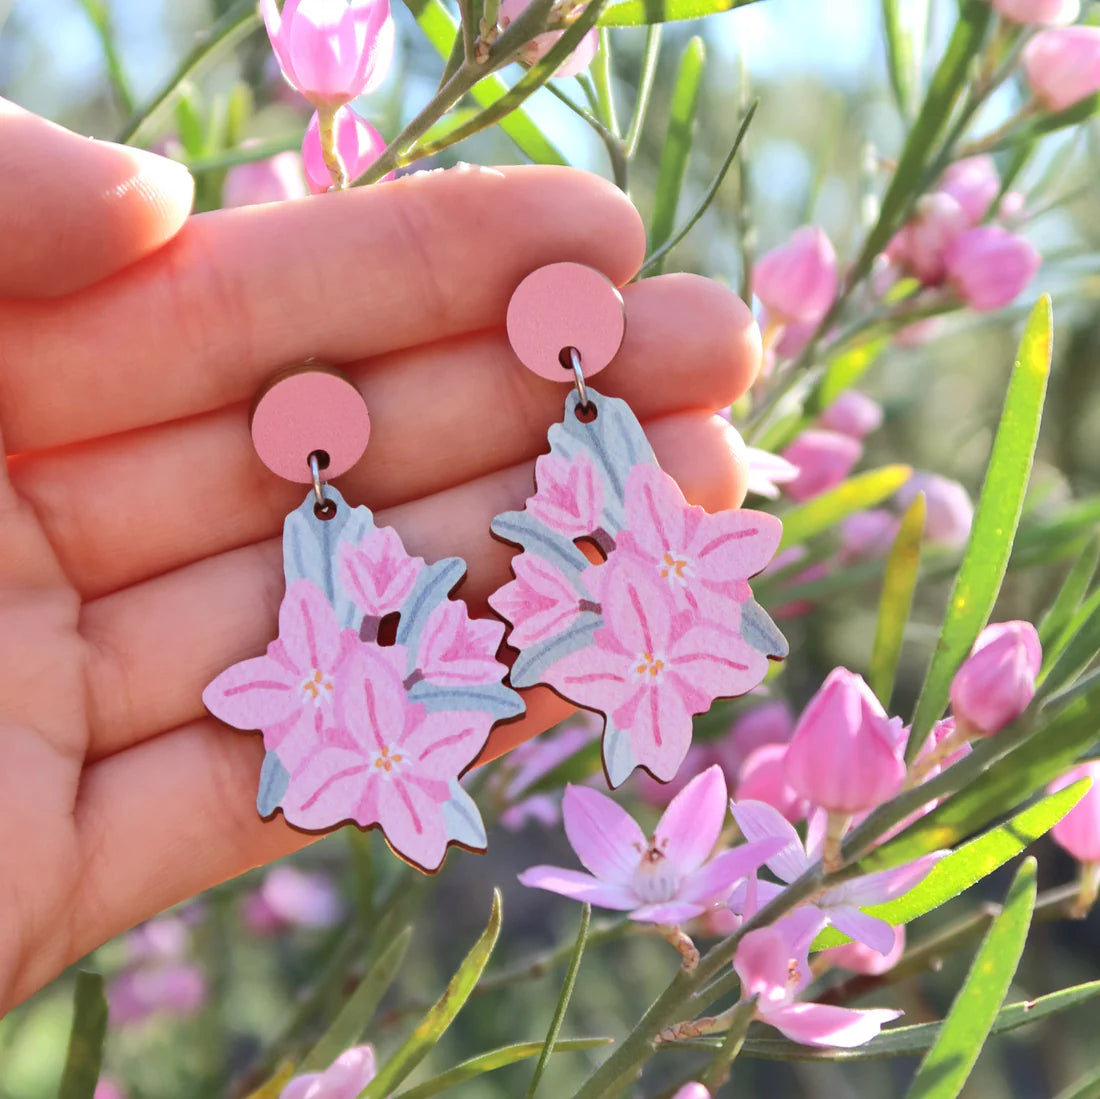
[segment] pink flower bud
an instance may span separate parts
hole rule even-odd
[[[894,514],[884,509],[872,509],[846,517],[840,525],[839,531],[841,540],[840,559],[843,563],[872,559],[885,555],[890,549],[895,539],[900,521]]]
[[[307,193],[300,156],[296,152],[288,151],[267,159],[235,166],[227,172],[222,189],[222,207],[237,207],[274,202],[304,197]]]
[[[599,32],[594,28],[585,34],[573,52],[558,68],[555,75],[559,77],[577,76],[587,68],[595,57],[599,47]],[[537,36],[524,47],[521,58],[526,65],[533,65],[543,58],[559,40],[564,32],[548,32]],[[529,6],[530,0],[502,0],[499,11],[499,22],[503,28],[514,20]]]
[[[928,543],[956,548],[962,547],[968,540],[972,524],[974,509],[969,494],[959,482],[931,473],[915,473],[897,493],[897,502],[906,509],[920,491],[926,496],[926,516],[924,536]]]
[[[836,255],[831,243],[822,229],[812,226],[804,226],[796,231],[785,245],[763,255],[756,264],[753,275],[753,291],[777,323],[797,323],[818,325],[830,309],[836,297],[838,281]]]
[[[754,707],[736,719],[727,738],[729,748],[742,756],[766,744],[785,744],[789,742],[795,725],[794,717],[789,706],[783,701],[770,701]]]
[[[947,277],[959,296],[976,310],[983,311],[999,309],[1012,302],[1027,286],[1041,265],[1041,257],[1029,241],[998,226],[982,226],[965,231],[950,244],[944,256]]]
[[[712,1099],[711,1092],[702,1084],[695,1082],[691,1082],[677,1090],[671,1099]]]
[[[883,421],[883,411],[880,404],[865,394],[857,390],[847,390],[832,403],[817,420],[820,427],[859,439],[878,429]]]
[[[336,110],[334,122],[337,151],[350,180],[354,180],[372,165],[386,148],[386,141],[379,132],[351,108],[345,106]],[[307,126],[302,145],[302,159],[311,192],[315,194],[327,192],[333,185],[333,180],[325,163],[321,147],[318,116],[315,112]],[[384,179],[393,179],[393,172]]]
[[[376,1075],[374,1050],[369,1044],[351,1048],[340,1054],[332,1064],[322,1072],[307,1073],[293,1078],[280,1093],[280,1099],[356,1099]]]
[[[899,233],[900,242],[895,246],[902,251],[907,266],[913,275],[925,285],[932,286],[939,285],[945,277],[945,255],[952,242],[970,227],[969,219],[958,201],[949,194],[937,192],[925,196],[917,203],[914,216]]]
[[[981,632],[969,656],[956,673],[951,686],[951,702],[955,719],[975,735],[992,735],[1019,717],[1031,702],[1036,690],[1036,681],[1042,662],[1042,650],[1034,625],[1025,621],[1011,621],[988,626]]]
[[[784,489],[791,499],[800,502],[811,498],[834,487],[844,481],[862,456],[862,445],[858,439],[833,431],[809,429],[798,436],[783,452],[782,457],[799,469],[799,476],[784,485]]]
[[[791,786],[811,803],[832,812],[849,814],[873,809],[896,794],[904,779],[903,745],[885,711],[862,678],[842,667],[833,670],[802,713],[786,755],[787,779]]]
[[[1087,863],[1100,863],[1100,761],[1092,761],[1075,767],[1050,785],[1047,792],[1054,793],[1084,778],[1092,779],[1092,785],[1082,798],[1052,829],[1052,835],[1056,842],[1079,861]]]
[[[101,1076],[98,1081],[94,1092],[93,1099],[125,1099],[125,1094],[119,1084],[114,1080],[107,1076]]]
[[[1022,24],[1069,24],[1076,20],[1080,12],[1080,0],[992,0],[993,9],[1005,19]]]
[[[1032,91],[1045,107],[1053,111],[1061,111],[1100,90],[1100,27],[1080,25],[1044,31],[1035,36],[1024,49],[1023,64]]]
[[[809,805],[788,783],[785,762],[788,748],[787,744],[770,744],[759,747],[748,755],[741,767],[736,787],[736,800],[760,801],[772,806],[788,821],[795,823],[805,818]]]
[[[964,213],[971,226],[981,223],[988,213],[991,205],[1000,192],[1001,181],[993,159],[988,156],[975,156],[955,162],[946,169],[939,183],[938,190],[954,198]]]
[[[285,79],[318,108],[334,108],[377,88],[386,76],[393,58],[395,31],[388,0],[287,0],[280,15],[276,0],[261,0],[261,9],[271,43]]]
[[[861,942],[854,940],[848,943],[822,951],[819,957],[822,961],[827,961],[829,965],[863,975],[872,976],[879,975],[892,969],[905,950],[905,930],[903,926],[894,928],[894,945],[885,955]]]

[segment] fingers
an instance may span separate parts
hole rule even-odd
[[[534,267],[568,259],[597,267],[620,284],[632,277],[644,254],[644,229],[626,197],[600,178],[570,169],[535,167],[503,170],[473,169],[418,174],[383,185],[285,203],[217,211],[192,218],[167,248],[110,281],[47,307],[0,303],[0,331],[5,331],[4,368],[0,373],[0,413],[9,446],[14,452],[44,448],[186,417],[250,399],[259,383],[280,367],[310,357],[343,363],[502,324],[511,291]]]
[[[74,585],[87,597],[98,596],[207,556],[275,536],[286,513],[301,502],[302,488],[273,476],[254,455],[244,408],[239,405],[205,416],[21,460],[12,469],[17,489],[34,505]],[[493,331],[382,357],[349,372],[365,392],[374,427],[370,447],[356,467],[336,483],[350,501],[385,509],[516,464],[545,451],[547,426],[560,419],[568,385],[547,382],[518,365],[502,331]],[[690,408],[716,409],[728,404],[749,384],[755,364],[756,325],[734,294],[696,276],[672,276],[627,287],[628,336],[618,360],[595,380],[600,391],[625,396],[642,419]]]
[[[79,290],[131,264],[168,241],[183,226],[192,202],[193,181],[184,166],[143,151],[82,137],[0,99],[0,226],[4,241],[0,253],[0,297],[15,298],[55,297]]]
[[[201,691],[226,666],[262,651],[275,634],[277,611],[284,591],[280,542],[275,539],[206,560],[86,605],[81,628],[91,652],[87,669],[91,731],[89,758],[98,759],[202,715]],[[509,562],[515,549],[491,537],[488,524],[497,513],[520,506],[533,489],[533,463],[529,462],[380,513],[378,523],[396,527],[409,552],[433,560],[456,554],[468,561],[468,577],[459,592],[475,612],[484,612],[486,596],[510,578]],[[679,480],[689,498],[713,511],[736,505],[743,499],[745,473],[737,434],[721,418],[687,412],[647,423],[646,431],[663,465]]]

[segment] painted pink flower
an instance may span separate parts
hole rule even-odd
[[[370,1044],[346,1049],[324,1072],[303,1074],[292,1079],[281,1091],[279,1099],[356,1099],[376,1075],[375,1055]]]
[[[599,528],[603,507],[603,488],[601,478],[591,458],[582,451],[571,459],[553,453],[541,455],[536,462],[536,493],[528,499],[526,507],[529,513],[555,531],[571,539],[591,534]]]
[[[580,650],[551,665],[544,674],[545,681],[569,700],[607,714],[610,725],[627,735],[636,764],[644,767],[662,782],[673,779],[691,744],[692,715],[705,712],[716,698],[743,694],[763,680],[768,660],[735,632],[736,622],[722,626],[699,622],[690,611],[677,611],[670,585],[655,575],[649,560],[617,551],[606,564],[587,569],[581,577],[602,607],[604,625],[594,633],[594,645]]]
[[[342,542],[339,549],[339,575],[341,584],[358,609],[368,616],[379,619],[392,612],[398,610],[411,591],[416,580],[425,565],[423,558],[409,556],[398,535],[391,527],[374,528],[357,544]]]
[[[490,714],[455,712],[431,712],[409,698],[402,681],[407,658],[403,646],[361,645],[347,673],[352,680],[331,725],[327,725],[315,750],[292,775],[281,804],[288,823],[307,829],[323,829],[351,819],[363,827],[380,823],[391,846],[402,856],[430,872],[441,864],[448,844],[448,830],[442,808],[451,798],[450,785],[483,747],[493,721]]]
[[[555,75],[559,77],[577,76],[589,66],[596,55],[599,47],[599,32],[594,28],[583,36],[575,50],[558,68]],[[563,32],[548,32],[537,36],[525,46],[522,55],[523,62],[528,65],[533,65],[548,53],[561,37]],[[531,0],[502,0],[499,11],[501,25],[506,26],[523,12],[529,4]]]
[[[607,796],[586,787],[568,786],[563,801],[563,816],[568,840],[588,873],[549,866],[535,866],[520,874],[520,882],[529,887],[545,889],[592,905],[628,912],[635,921],[676,925],[701,914],[724,899],[740,879],[753,872],[781,845],[777,840],[746,844],[710,857],[721,832],[726,812],[726,783],[719,767],[713,766],[692,780],[670,803],[649,841],[632,817]]]
[[[672,594],[677,610],[688,609],[702,618],[726,621],[737,605],[751,596],[747,580],[764,569],[775,554],[782,534],[782,523],[773,516],[750,510],[728,510],[712,515],[700,507],[688,504],[675,481],[655,464],[641,463],[632,468],[625,485],[626,529],[618,535],[616,552],[634,555],[648,564],[654,577]]]
[[[349,106],[336,109],[334,120],[336,148],[349,180],[353,181],[366,172],[385,150],[387,142],[376,129]],[[314,112],[303,136],[301,159],[311,192],[315,194],[325,193],[333,187],[333,179],[325,163],[321,145],[318,114]],[[392,172],[383,179],[393,179]]]
[[[529,551],[513,557],[512,566],[516,578],[493,593],[489,598],[491,608],[513,625],[508,640],[512,646],[521,650],[564,631],[576,618],[580,609],[580,598],[568,579],[547,560]]]
[[[280,608],[278,638],[269,644],[265,655],[234,664],[208,685],[203,694],[204,704],[215,716],[237,729],[262,730],[266,749],[275,752],[286,769],[293,772],[321,737],[322,729],[331,724],[339,694],[347,680],[349,661],[359,645],[355,630],[341,629],[325,596],[312,582],[302,579],[289,584]]]
[[[496,654],[504,633],[504,624],[495,620],[471,619],[465,602],[446,599],[430,615],[421,634],[417,666],[425,678],[435,683],[457,686],[501,683],[507,669],[497,659]]]

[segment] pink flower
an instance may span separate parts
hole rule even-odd
[[[272,46],[286,80],[318,108],[335,108],[377,88],[386,76],[393,57],[395,30],[387,0],[287,0],[280,15],[276,0],[261,0],[261,9]]]
[[[1042,651],[1036,628],[1027,621],[1010,621],[988,626],[979,635],[969,656],[956,673],[951,686],[951,703],[955,719],[973,735],[991,736],[1019,717],[1031,702],[1036,690],[1036,681],[1042,662]]]
[[[742,877],[754,872],[781,844],[776,840],[746,845],[710,857],[721,832],[726,812],[726,784],[719,767],[713,766],[695,778],[674,798],[661,818],[651,840],[647,840],[636,822],[610,798],[586,787],[568,785],[563,802],[563,816],[568,840],[588,873],[549,866],[535,866],[521,873],[519,880],[528,887],[544,889],[600,907],[629,912],[633,921],[678,925],[722,901]]]
[[[844,563],[880,557],[889,551],[897,535],[899,520],[894,514],[884,509],[872,509],[849,516],[839,525],[841,544],[839,558]]]
[[[548,561],[529,551],[513,557],[512,566],[516,579],[501,587],[488,598],[491,608],[512,624],[508,643],[521,650],[564,631],[580,612],[580,596],[566,577]]]
[[[756,1017],[774,1027],[792,1041],[813,1046],[852,1048],[866,1043],[876,1036],[884,1024],[900,1016],[903,1012],[884,1009],[859,1010],[800,1001],[796,998],[812,979],[807,950],[820,927],[820,921],[814,921],[811,909],[801,909],[772,926],[748,932],[738,946],[733,965],[741,981],[741,999],[756,997]]]
[[[843,668],[834,669],[803,711],[785,757],[789,784],[812,803],[832,812],[849,814],[874,808],[898,793],[905,776],[904,743],[895,733],[891,721],[863,678]]]
[[[917,203],[914,216],[901,231],[902,240],[900,244],[907,266],[924,285],[935,286],[942,282],[946,274],[945,258],[950,245],[970,227],[970,220],[960,203],[950,194],[937,192],[922,197]]]
[[[125,937],[127,960],[132,963],[169,960],[178,962],[186,955],[190,942],[190,928],[180,916],[166,915],[145,922],[132,930]]]
[[[851,389],[842,393],[825,411],[818,419],[819,426],[825,429],[860,439],[877,430],[883,423],[883,409],[879,403],[858,390]]]
[[[348,670],[351,681],[332,720],[303,764],[292,771],[282,806],[287,822],[305,829],[324,829],[350,819],[364,827],[379,823],[394,851],[429,872],[439,867],[445,854],[450,835],[442,808],[452,799],[452,784],[485,744],[492,722],[492,715],[472,712],[431,712],[409,698],[402,681],[407,658],[403,646],[361,645]]]
[[[897,502],[906,509],[920,491],[926,496],[926,515],[924,537],[930,543],[960,549],[968,541],[973,520],[974,508],[967,490],[958,482],[936,474],[920,472],[912,475],[897,494]]]
[[[94,1092],[93,1099],[125,1099],[125,1094],[120,1085],[113,1079],[107,1076],[101,1076],[98,1081]]]
[[[599,528],[603,507],[603,488],[599,473],[588,454],[581,452],[571,459],[553,453],[540,456],[536,462],[536,493],[527,500],[527,511],[553,530],[571,539],[591,534]]]
[[[1029,42],[1023,51],[1023,65],[1032,91],[1045,107],[1053,111],[1061,111],[1100,90],[1100,27],[1081,25],[1042,31]]]
[[[222,189],[222,207],[238,207],[282,201],[304,197],[307,193],[303,177],[302,160],[296,152],[288,151],[263,160],[235,166],[227,172]]]
[[[1081,799],[1053,828],[1051,833],[1055,841],[1075,858],[1083,863],[1100,863],[1100,761],[1091,761],[1075,767],[1048,786],[1048,793],[1054,793],[1084,778],[1090,779],[1093,783]]]
[[[599,46],[599,33],[594,28],[585,34],[574,51],[558,68],[555,75],[559,77],[577,76],[589,66],[597,54]],[[548,53],[561,37],[563,32],[548,32],[537,36],[525,46],[522,55],[522,61],[528,65],[533,65]],[[505,27],[525,10],[531,0],[502,0],[499,11],[500,26]]]
[[[509,804],[500,817],[501,824],[510,831],[518,831],[531,819],[546,827],[557,824],[560,816],[558,800],[547,794],[524,795],[529,788],[594,739],[598,732],[586,715],[570,722],[555,732],[547,733],[525,742],[510,754],[508,762],[514,770],[506,771],[507,783],[500,796]]]
[[[810,600],[802,599],[788,602],[771,608],[770,612],[774,620],[788,619],[805,615],[814,610],[814,605]],[[822,579],[830,573],[826,562],[818,562],[784,580],[784,584],[800,585]],[[807,556],[807,550],[802,546],[791,546],[776,556],[769,571],[776,573],[796,564]]]
[[[288,865],[276,867],[267,873],[260,888],[246,898],[244,909],[245,924],[253,931],[262,934],[272,933],[286,927],[321,928],[334,926],[341,917],[344,908],[339,894],[328,877],[321,873],[304,872]]]
[[[1001,181],[993,159],[988,156],[974,156],[953,163],[945,170],[937,190],[954,198],[961,208],[971,226],[980,224],[986,217],[993,202],[1001,191]]]
[[[975,310],[984,311],[999,309],[1010,303],[1023,291],[1041,266],[1041,257],[1029,241],[998,226],[981,226],[966,231],[955,238],[947,248],[944,257],[947,278],[958,295]]]
[[[769,499],[777,499],[781,493],[778,486],[794,480],[799,476],[799,469],[785,458],[757,448],[747,447],[744,452],[748,470],[747,493],[759,495]]]
[[[268,645],[266,655],[234,664],[208,685],[203,694],[204,704],[214,715],[234,728],[263,730],[265,748],[276,753],[285,768],[292,773],[318,741],[324,727],[329,726],[340,691],[347,681],[348,665],[359,644],[355,630],[340,628],[325,596],[312,582],[302,579],[289,584],[279,612],[279,637]]]
[[[366,172],[385,150],[387,142],[376,129],[349,106],[336,109],[334,121],[336,148],[349,180],[354,180]],[[333,179],[325,163],[320,138],[319,118],[316,111],[311,118],[303,138],[301,157],[311,194],[325,193],[333,187]],[[392,172],[383,179],[393,179]]]
[[[627,735],[636,766],[643,766],[662,782],[673,779],[691,744],[693,714],[705,712],[716,698],[739,695],[760,683],[767,671],[767,658],[747,644],[736,630],[739,619],[734,616],[722,625],[701,623],[692,613],[677,611],[670,584],[654,575],[648,560],[616,551],[609,563],[586,569],[581,578],[602,606],[604,625],[594,634],[594,644],[569,655],[547,668],[544,680],[569,700],[607,714],[609,725]]]
[[[292,1079],[280,1092],[280,1099],[357,1099],[376,1074],[374,1051],[369,1044],[345,1050],[324,1072],[303,1074]]]
[[[793,322],[818,325],[828,312],[836,298],[838,282],[836,254],[824,231],[814,226],[804,226],[796,231],[786,244],[763,255],[755,266],[753,276],[753,291],[775,322],[785,324]]]
[[[625,485],[626,529],[618,535],[616,555],[629,554],[647,563],[653,577],[672,595],[676,608],[712,619],[727,618],[751,594],[747,581],[766,567],[777,549],[782,533],[782,523],[773,516],[750,510],[726,510],[713,515],[686,502],[676,482],[656,465],[641,462],[632,468]]]
[[[799,502],[807,500],[841,484],[862,457],[862,445],[858,439],[833,431],[810,429],[801,433],[783,452],[783,457],[799,468],[799,476],[785,485],[785,491],[792,500]]]
[[[499,684],[508,670],[495,657],[504,633],[504,623],[483,619],[471,619],[465,602],[448,599],[441,602],[429,617],[421,635],[417,666],[425,678],[435,683],[457,686]]]
[[[410,556],[405,550],[400,538],[391,527],[381,527],[370,530],[356,546],[344,540],[339,546],[339,576],[342,586],[357,608],[367,616],[379,619],[399,609],[408,596],[425,564],[422,558]]]
[[[207,987],[203,972],[191,963],[172,962],[151,966],[139,966],[125,970],[110,983],[107,992],[111,1023],[116,1026],[137,1023],[155,1015],[168,1016],[185,1016],[197,1012],[206,1001]]]
[[[711,1093],[703,1084],[696,1082],[690,1082],[677,1090],[671,1099],[712,1099]]]
[[[778,700],[765,702],[739,715],[733,725],[726,742],[740,757],[763,745],[788,743],[795,727],[795,719],[787,702]]]
[[[750,800],[763,802],[773,807],[788,821],[797,822],[806,817],[809,805],[789,784],[786,777],[787,744],[769,744],[759,747],[748,755],[741,767],[736,786],[736,796],[739,801]]]
[[[1080,11],[1080,0],[991,0],[993,8],[1004,18],[1022,24],[1069,24],[1076,20]]]
[[[860,942],[853,941],[822,951],[818,958],[832,967],[840,968],[862,975],[874,976],[890,971],[904,953],[906,938],[904,926],[894,928],[894,946],[884,955]]]

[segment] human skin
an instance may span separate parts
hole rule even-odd
[[[567,390],[520,367],[502,327],[510,292],[529,271],[556,260],[589,263],[624,285],[643,261],[645,231],[626,197],[598,177],[562,168],[461,169],[417,175],[374,188],[188,217],[192,180],[159,158],[74,135],[0,100],[0,424],[8,463],[0,484],[0,883],[0,1008],[9,1009],[101,942],[175,903],[315,839],[255,814],[254,795],[263,751],[260,737],[230,730],[204,713],[200,691],[226,665],[261,652],[274,634],[283,585],[278,532],[306,489],[272,476],[251,450],[247,416],[250,397],[276,369],[312,356],[340,365],[363,390],[374,429],[365,458],[336,483],[350,502],[368,504],[421,556],[464,556],[470,569],[460,594],[482,615],[488,594],[508,579],[511,549],[490,537],[490,518],[522,504]],[[627,337],[618,358],[599,378],[598,389],[630,401],[663,463],[691,500],[713,510],[740,505],[746,481],[738,437],[715,413],[746,390],[759,366],[759,335],[745,304],[717,284],[691,275],[668,275],[626,287]],[[527,717],[497,730],[486,756],[496,755],[565,717],[567,706],[545,689],[526,692]]]

